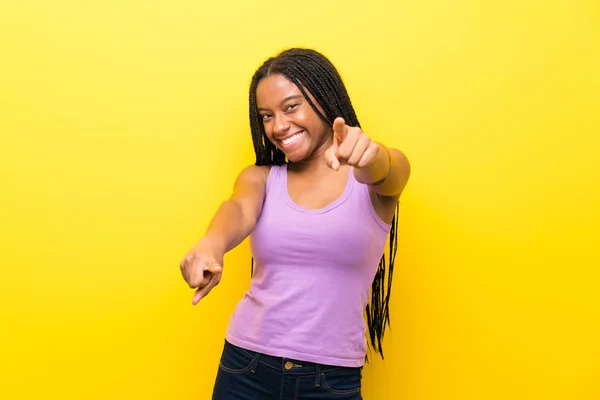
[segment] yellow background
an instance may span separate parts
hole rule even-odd
[[[599,242],[600,10],[598,1],[467,1],[463,0],[247,2],[173,0],[139,1],[3,1],[0,6],[0,303],[0,399],[209,399],[228,319],[249,283],[249,251],[246,243],[226,256],[223,283],[197,307],[190,306],[191,293],[179,275],[179,260],[201,235],[220,201],[229,195],[237,171],[254,160],[247,118],[247,90],[252,73],[265,58],[288,46],[314,47],[328,55],[342,73],[365,131],[375,139],[403,150],[411,160],[414,173],[402,199],[399,250],[392,305],[392,329],[385,338],[386,360],[374,360],[364,370],[364,396],[366,400],[600,399],[600,271]]]

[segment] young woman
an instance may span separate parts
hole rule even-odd
[[[229,324],[212,399],[361,399],[361,372],[367,352],[366,326],[363,315],[366,309],[371,343],[382,356],[381,339],[389,318],[388,306],[396,241],[396,214],[399,198],[409,178],[410,166],[403,152],[373,141],[361,128],[344,85],[336,69],[322,54],[310,49],[289,49],[266,61],[254,74],[250,89],[250,123],[257,163],[246,168],[238,175],[231,197],[220,206],[203,237],[187,254],[181,264],[182,276],[195,291],[192,302],[196,304],[220,282],[224,255],[249,236],[255,267],[250,288],[238,304]],[[384,251],[388,234],[390,246],[387,268]]]

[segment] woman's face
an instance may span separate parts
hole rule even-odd
[[[315,157],[325,152],[332,143],[332,129],[324,123],[306,100],[296,85],[280,74],[275,74],[262,79],[257,86],[256,96],[258,111],[262,119],[267,138],[279,149],[285,154],[289,161],[296,162]],[[322,113],[322,110],[309,92],[305,89],[311,100]]]

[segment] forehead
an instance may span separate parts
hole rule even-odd
[[[295,84],[282,75],[276,74],[277,75],[272,75],[265,78],[260,81],[257,87],[256,96],[257,104],[276,104],[280,102],[290,95],[301,94],[301,92]]]

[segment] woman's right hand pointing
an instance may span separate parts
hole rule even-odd
[[[186,255],[180,264],[181,272],[184,279],[192,289],[196,289],[192,299],[192,304],[195,305],[204,297],[220,282],[222,271],[223,259],[223,255],[218,253],[206,238],[202,238]]]

